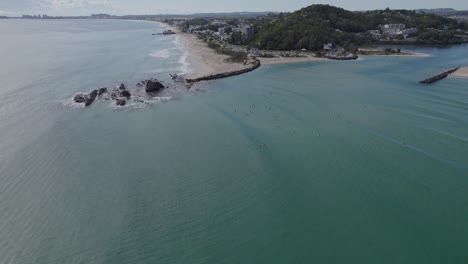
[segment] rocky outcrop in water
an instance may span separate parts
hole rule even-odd
[[[132,102],[149,104],[148,102],[153,102],[156,97],[165,89],[167,88],[162,82],[156,79],[151,78],[151,79],[138,82],[132,90],[128,89],[126,85],[123,83],[113,88],[102,87],[93,91],[89,93],[79,93],[74,96],[73,101],[80,104],[84,104],[86,107],[91,105],[97,100],[105,101],[106,100],[112,100],[115,106],[124,106]]]
[[[122,99],[117,99],[116,101],[116,105],[119,106],[125,106],[126,104],[126,100]]]
[[[75,95],[74,100],[77,103],[84,103],[86,107],[91,105],[95,101],[97,96],[98,96],[98,90],[93,90],[90,94],[86,94],[82,93]]]
[[[104,87],[103,87],[99,89],[98,92],[98,96],[100,97],[107,93],[108,93],[108,88]]]
[[[154,94],[159,92],[164,89],[165,89],[165,87],[160,81],[152,79],[146,81],[146,86],[145,91],[150,94]]]
[[[124,84],[121,84],[118,89],[113,90],[111,94],[111,98],[114,100],[116,100],[120,98],[124,98],[129,99],[131,98],[131,93],[129,92]]]
[[[456,68],[439,74],[430,78],[423,80],[418,83],[422,84],[431,84],[439,81],[446,78],[451,74],[457,71],[460,68]]]
[[[87,101],[86,100],[85,105],[86,107],[92,104],[92,102],[93,104],[98,94],[98,90],[93,90],[89,95],[89,97]]]

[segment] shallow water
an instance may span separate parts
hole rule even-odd
[[[12,35],[0,45],[0,77],[2,81],[0,109],[0,263],[420,263],[467,263],[468,207],[468,93],[466,80],[447,79],[434,85],[420,86],[417,81],[449,68],[468,64],[468,46],[413,49],[432,54],[431,58],[388,58],[372,57],[354,62],[318,62],[265,66],[252,73],[195,86],[202,91],[178,94],[174,100],[141,108],[130,107],[118,109],[100,101],[89,108],[74,108],[64,104],[74,93],[126,82],[131,84],[152,76],[168,81],[168,73],[187,70],[173,37],[162,38],[150,35],[160,30],[155,23],[119,21],[10,21],[0,21],[0,33]]]

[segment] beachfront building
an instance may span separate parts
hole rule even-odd
[[[254,34],[254,29],[252,25],[247,25],[249,24],[240,23],[237,28],[233,28],[233,32],[237,32],[241,33],[243,37],[248,38],[253,36]]]
[[[218,27],[218,32],[220,36],[226,35],[225,34],[225,28],[223,27],[219,28]]]
[[[370,34],[373,39],[377,39],[377,40],[381,38],[382,36],[381,32],[379,31],[381,30],[368,30],[369,36]]]
[[[327,43],[323,45],[323,50],[330,51],[334,49],[334,47],[333,43]]]
[[[405,30],[406,26],[405,24],[383,24],[385,25],[380,25],[380,30],[382,31],[382,35],[383,35],[391,39],[395,38],[399,35],[401,35],[400,31]]]
[[[399,32],[399,34],[403,35],[405,39],[409,36],[412,35],[416,34],[418,33],[418,29],[416,28],[408,28],[410,29],[405,29]]]
[[[195,31],[199,31],[201,27],[197,25],[190,25],[188,29],[189,34],[190,33],[194,33]]]
[[[404,24],[383,24],[385,25],[381,25],[381,29],[383,33],[388,34],[396,34],[405,29],[406,27],[406,25]]]

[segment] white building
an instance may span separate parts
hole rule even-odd
[[[218,32],[220,35],[221,36],[225,35],[225,29],[226,28],[222,27],[218,29]]]
[[[324,44],[323,47],[324,50],[333,50],[334,48],[334,47],[333,43],[326,43],[328,44]]]
[[[405,29],[399,32],[399,34],[403,35],[406,39],[409,35],[417,34],[418,33],[418,29],[416,28],[408,28],[410,29]]]
[[[240,32],[244,37],[248,38],[254,35],[254,29],[252,25],[249,25],[242,23],[238,25],[238,28],[234,28],[233,31],[234,32]]]
[[[368,30],[368,33],[375,39],[380,39],[382,35],[380,31],[381,30]]]
[[[381,29],[384,34],[396,34],[401,31],[405,29],[406,27],[406,25],[404,24],[384,24],[386,25],[381,25]]]

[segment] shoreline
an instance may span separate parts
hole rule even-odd
[[[195,35],[187,33],[183,33],[180,29],[172,25],[163,22],[157,21],[159,23],[164,27],[173,31],[176,32],[176,36],[187,52],[187,61],[190,66],[190,71],[184,75],[186,79],[201,79],[209,76],[228,73],[233,73],[251,68],[253,60],[249,59],[246,66],[242,63],[228,62],[227,60],[230,56],[218,53],[201,40]],[[257,57],[261,65],[285,64],[292,63],[326,61],[331,61],[331,59],[310,56],[305,57],[272,57],[274,58]]]
[[[218,53],[201,40],[195,35],[181,32],[178,28],[163,22],[158,21],[162,26],[172,30],[172,31],[176,32],[176,37],[187,53],[187,60],[190,70],[183,76],[187,79],[199,79],[208,76],[232,72],[241,71],[250,68],[251,64],[244,65],[243,63],[230,62],[226,61],[230,58],[230,56]]]
[[[189,66],[187,72],[183,74],[184,78],[188,80],[201,80],[210,79],[214,76],[223,76],[227,77],[244,73],[251,71],[253,60],[249,59],[247,64],[226,61],[230,58],[230,56],[218,53],[201,40],[196,35],[182,32],[178,27],[159,21],[154,21],[159,23],[162,27],[175,31],[177,40],[183,48],[186,53],[185,60]],[[257,57],[259,65],[256,69],[262,65],[269,65],[309,62],[332,61],[332,59],[322,57],[308,56],[306,57],[273,57],[269,58],[263,57]],[[423,58],[432,57],[432,55],[424,53],[404,53],[402,54],[368,54],[364,55],[360,54],[358,58],[375,57],[402,57]],[[457,77],[468,78],[465,74],[458,74],[454,73],[452,77]],[[370,50],[369,51],[378,52],[381,50]]]
[[[464,66],[466,67],[460,67],[458,70],[448,76],[451,78],[468,79],[468,66]]]

